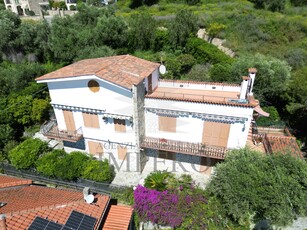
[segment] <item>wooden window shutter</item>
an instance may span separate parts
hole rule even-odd
[[[125,160],[127,153],[127,147],[122,146],[118,145],[117,149],[118,153],[118,159],[123,160]]]
[[[99,119],[98,114],[84,113],[82,113],[84,122],[84,126],[86,127],[95,128],[100,128],[99,123]]]
[[[63,114],[66,126],[66,129],[69,131],[74,131],[76,130],[75,123],[73,115],[73,112],[69,110],[63,110]]]
[[[214,146],[225,147],[226,149],[228,140],[230,128],[231,125],[226,123],[213,122],[205,121],[203,127],[202,143],[207,145]]]
[[[103,155],[103,148],[101,143],[93,141],[88,141],[89,151],[90,154],[97,155],[101,155],[99,154]]]
[[[159,131],[172,132],[176,132],[176,117],[160,116],[159,117]]]
[[[114,125],[115,131],[120,132],[126,132],[126,124],[125,120],[121,119],[114,119]]]

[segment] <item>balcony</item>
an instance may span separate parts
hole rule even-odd
[[[147,148],[166,151],[191,155],[211,158],[220,159],[224,159],[227,153],[227,149],[222,147],[208,146],[205,145],[200,143],[194,143],[178,141],[164,139],[162,138],[156,138],[146,137],[142,143],[141,146],[143,148]]]
[[[56,120],[52,120],[48,122],[45,122],[41,127],[41,133],[45,136],[52,139],[65,140],[65,141],[76,142],[83,138],[82,130],[81,127],[78,129],[73,131],[63,130],[59,130],[58,127]]]

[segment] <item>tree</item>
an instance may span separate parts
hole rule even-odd
[[[79,152],[72,152],[69,154],[67,154],[60,158],[56,163],[56,165],[55,176],[62,179],[67,180],[75,180],[81,176],[85,164],[89,159],[89,158],[85,153]]]
[[[107,160],[100,161],[92,159],[90,160],[88,160],[84,165],[84,169],[83,169],[81,177],[85,179],[93,180],[99,182],[110,182],[113,180],[114,176],[114,171]]]
[[[304,0],[290,0],[290,3],[294,6],[303,6],[307,4],[307,2]]]
[[[46,153],[39,158],[36,163],[36,168],[38,172],[45,176],[50,177],[55,177],[56,173],[56,165],[60,158],[65,156],[66,154],[64,150],[53,150],[53,151]]]
[[[290,116],[289,120],[291,125],[296,129],[296,134],[300,137],[305,137],[305,141],[306,141],[307,131],[307,122],[306,124],[307,116],[307,84],[306,75],[307,67],[305,67],[293,73],[289,93],[290,100],[288,104],[286,105],[286,109]]]
[[[218,34],[226,28],[226,26],[222,24],[215,22],[210,24],[207,30],[209,38],[209,39],[210,44],[214,38],[218,36]]]
[[[109,46],[113,48],[119,48],[123,46],[127,43],[128,30],[128,26],[123,18],[113,15],[108,17],[106,16],[99,17],[96,28],[98,33],[99,39],[101,39],[102,43],[103,44]]]
[[[130,8],[133,9],[137,8],[143,5],[143,0],[131,0],[131,1],[129,5]]]
[[[291,75],[290,74],[291,67],[284,61],[272,57],[266,56],[259,54],[254,55],[245,55],[240,57],[233,63],[232,68],[232,73],[233,79],[229,79],[229,81],[240,82],[242,81],[242,76],[246,76],[247,70],[248,68],[255,67],[257,70],[254,86],[254,92],[257,98],[261,101],[267,101],[271,103],[275,106],[281,101],[286,99],[285,97],[289,87]]]
[[[197,31],[198,27],[197,26],[197,18],[192,12],[192,11],[184,9],[185,10],[181,10],[177,13],[175,18],[170,25],[169,30],[169,34],[170,44],[172,45],[173,49],[176,49],[184,47],[190,35],[195,35]]]
[[[255,6],[255,8],[260,9],[266,9],[274,12],[276,11],[280,12],[284,10],[285,6],[286,0],[250,0],[250,2],[253,2]]]
[[[255,221],[267,219],[273,224],[277,226],[283,226],[291,223],[297,215],[307,215],[307,196],[306,192],[307,186],[307,165],[305,161],[289,154],[278,154],[266,155],[246,149],[241,149],[230,152],[223,163],[218,164],[216,168],[215,173],[208,187],[208,191],[219,200],[228,215],[239,223],[244,222],[251,218]]]
[[[9,159],[12,165],[17,169],[26,169],[30,168],[34,166],[36,161],[40,155],[49,150],[48,145],[47,143],[42,141],[38,139],[35,139],[29,138],[17,146],[9,152]]]
[[[142,50],[146,50],[150,48],[154,42],[155,38],[155,33],[157,25],[157,24],[154,18],[152,17],[147,13],[143,13],[139,14],[134,14],[130,19],[129,28],[130,26],[129,35],[129,47],[133,50],[138,49]]]

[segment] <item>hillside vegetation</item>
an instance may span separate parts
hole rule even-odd
[[[119,0],[116,4],[106,7],[78,4],[78,14],[70,17],[54,18],[51,24],[44,21],[21,20],[17,15],[0,8],[0,151],[5,160],[10,149],[27,134],[31,135],[48,117],[50,108],[47,87],[33,83],[35,78],[60,67],[82,59],[130,53],[131,54],[148,60],[165,63],[168,71],[163,78],[205,81],[223,81],[240,82],[242,76],[247,74],[247,68],[256,67],[258,71],[254,90],[263,107],[278,114],[266,124],[279,124],[283,121],[288,124],[302,141],[306,141],[307,119],[307,66],[307,8],[303,1],[296,0],[286,1],[274,1],[258,0],[256,6],[252,1],[242,0],[180,0],[135,0],[127,1]],[[224,45],[235,51],[237,56],[233,58],[226,55],[209,42],[195,37],[199,28],[206,28],[210,38],[218,37],[227,40]],[[98,5],[94,1],[91,5]]]

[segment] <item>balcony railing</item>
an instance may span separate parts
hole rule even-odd
[[[146,137],[142,143],[141,146],[143,148],[147,148],[166,151],[185,154],[199,156],[212,158],[219,159],[224,159],[227,153],[227,149],[222,147],[209,146],[199,143],[182,142],[182,141],[169,140],[161,138],[158,138]]]
[[[59,130],[58,127],[57,122],[54,120],[50,120],[52,121],[46,122],[41,126],[41,133],[45,136],[52,139],[64,140],[72,142],[76,142],[83,138],[82,130],[81,127],[78,129],[73,131],[63,130]]]

